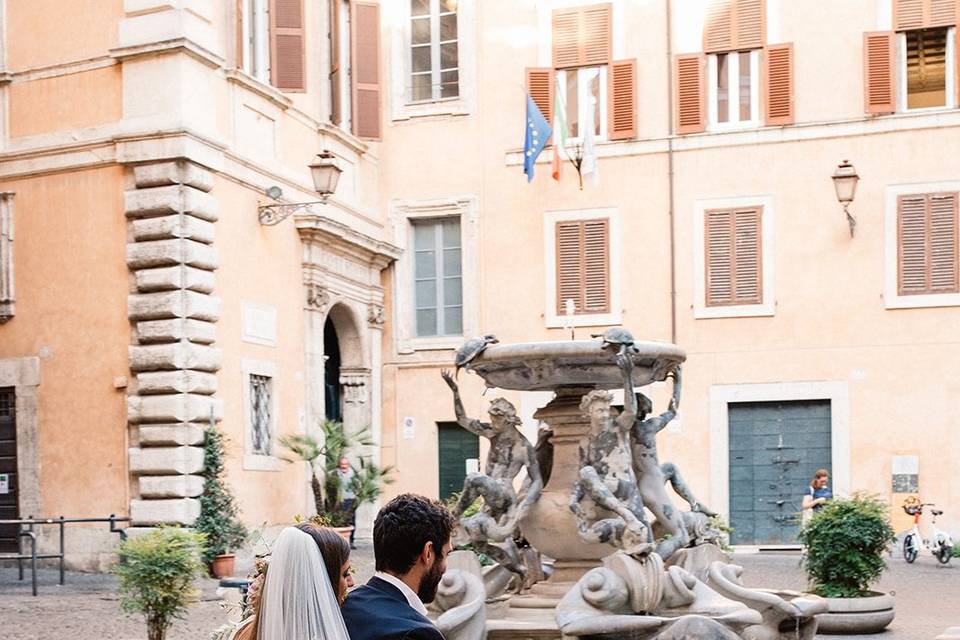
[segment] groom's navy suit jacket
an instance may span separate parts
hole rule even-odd
[[[364,585],[350,592],[342,607],[342,613],[351,640],[444,640],[443,636],[430,620],[412,608],[401,591],[391,583],[374,576]]]

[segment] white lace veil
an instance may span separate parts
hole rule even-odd
[[[318,546],[311,535],[294,527],[284,529],[274,543],[265,582],[261,605],[258,635],[258,640],[350,640]]]

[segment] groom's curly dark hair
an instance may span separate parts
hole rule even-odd
[[[381,509],[376,518],[373,531],[375,562],[376,569],[402,575],[411,569],[427,542],[432,542],[437,557],[449,541],[456,522],[451,514],[443,504],[425,497],[408,493],[396,497]]]

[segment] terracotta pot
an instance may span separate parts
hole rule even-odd
[[[349,526],[345,527],[330,527],[342,537],[349,542],[350,540],[350,535],[354,528],[353,526]]]
[[[235,554],[223,554],[215,557],[210,564],[210,571],[213,576],[218,579],[232,576],[235,568]]]
[[[826,598],[829,608],[827,613],[817,615],[818,627],[816,632],[826,634],[865,634],[882,632],[894,619],[894,598],[890,595],[877,592],[870,592],[871,595],[857,598]]]

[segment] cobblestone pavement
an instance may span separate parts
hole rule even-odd
[[[66,586],[57,585],[57,571],[43,570],[40,576],[40,596],[31,597],[29,580],[18,582],[16,569],[0,569],[0,640],[84,640],[92,638],[109,638],[113,640],[143,640],[146,636],[145,624],[140,616],[127,616],[120,611],[116,591],[116,580],[110,575],[68,573]],[[947,567],[939,566],[932,557],[922,555],[913,566],[900,559],[890,559],[889,568],[878,586],[878,591],[896,591],[897,617],[886,633],[870,636],[846,636],[852,640],[932,640],[948,626],[960,626],[960,564],[956,560]],[[798,554],[735,554],[734,562],[744,567],[744,581],[747,586],[789,589],[803,589],[806,580],[800,568]],[[198,585],[202,593],[201,601],[192,607],[186,620],[177,622],[168,635],[169,640],[204,639],[226,620],[215,580],[204,579]],[[358,584],[367,580],[373,573],[372,547],[361,543],[352,556]]]

